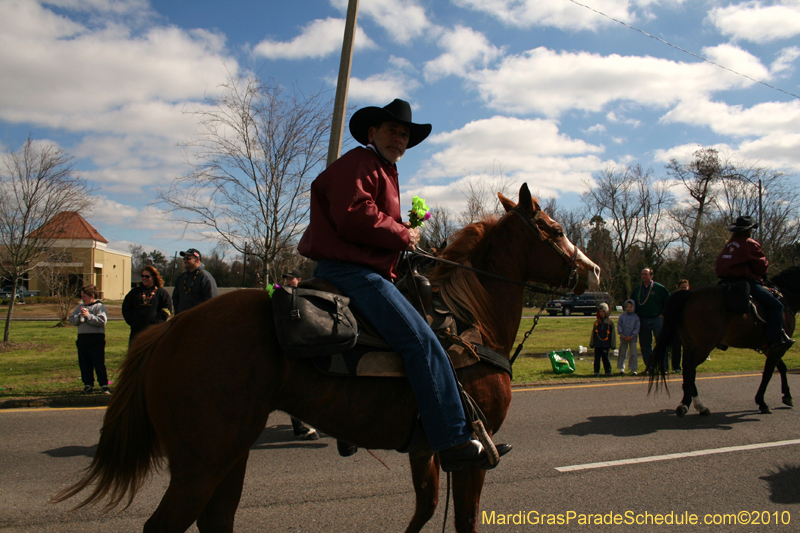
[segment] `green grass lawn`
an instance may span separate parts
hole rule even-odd
[[[77,327],[55,327],[53,322],[32,322],[14,321],[11,325],[11,346],[0,346],[0,399],[42,397],[57,397],[79,395],[82,388],[75,345]],[[593,351],[579,355],[579,345],[587,346],[592,325],[590,319],[545,317],[541,319],[514,365],[514,384],[538,382],[567,382],[578,379],[607,379],[593,377]],[[764,356],[753,351],[732,348],[724,352],[716,350],[711,354],[711,360],[702,364],[697,370],[702,373],[759,372],[763,369]],[[106,327],[106,364],[111,382],[115,380],[127,347],[129,328],[123,321],[110,321]],[[550,351],[571,348],[576,362],[576,373],[556,376],[547,355]],[[800,369],[800,348],[791,348],[783,358],[790,369]],[[525,318],[520,325],[515,346],[520,342],[533,321]],[[611,356],[612,368],[616,370],[616,360]],[[644,370],[640,354],[639,369]]]
[[[79,394],[83,387],[80,377],[75,343],[77,336],[77,327],[56,327],[54,322],[34,322],[12,321],[10,333],[10,346],[0,345],[0,399],[17,398],[69,396]],[[106,324],[106,364],[112,386],[117,375],[117,371],[126,352],[130,328],[122,321],[111,321]]]

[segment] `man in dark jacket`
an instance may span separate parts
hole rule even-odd
[[[727,226],[732,234],[716,261],[715,268],[717,276],[723,281],[729,282],[740,281],[747,281],[750,286],[750,294],[765,307],[767,315],[767,322],[765,333],[770,355],[778,353],[782,354],[795,342],[787,336],[782,328],[784,307],[781,301],[774,297],[761,283],[768,270],[769,262],[761,250],[760,244],[751,237],[752,230],[759,227],[750,216],[739,216],[734,224]]]
[[[455,379],[446,354],[426,321],[417,313],[392,282],[397,277],[396,264],[401,251],[412,250],[419,241],[419,230],[401,219],[400,192],[396,164],[408,149],[423,141],[431,133],[431,124],[413,124],[410,104],[398,99],[382,108],[368,106],[355,112],[350,121],[350,133],[362,146],[349,151],[316,178],[311,187],[310,222],[298,246],[300,254],[318,261],[313,276],[331,282],[350,298],[350,305],[364,316],[394,349],[403,356],[407,375],[416,396],[423,427],[433,451],[438,452],[442,469],[448,472],[471,466],[487,467],[487,455],[480,442],[474,439],[462,406]]]
[[[201,262],[202,256],[198,250],[191,248],[179,253],[183,258],[186,271],[180,274],[176,280],[172,298],[175,314],[188,310],[218,295],[217,285],[212,275],[203,269]]]

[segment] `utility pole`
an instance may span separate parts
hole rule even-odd
[[[326,167],[329,166],[338,159],[340,155],[344,130],[344,120],[346,113],[348,92],[356,27],[358,6],[359,0],[349,0],[338,79],[334,105],[334,109]]]
[[[245,278],[247,259],[247,244],[246,242],[244,246],[243,261],[242,282],[242,287],[246,286],[245,285]]]

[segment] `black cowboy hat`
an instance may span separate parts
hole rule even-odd
[[[292,277],[290,278],[301,278],[301,275],[299,271],[295,269],[293,269],[283,274],[282,278]]]
[[[349,125],[350,133],[358,142],[364,145],[369,144],[368,133],[369,128],[387,121],[394,121],[408,126],[411,131],[407,148],[411,148],[424,140],[430,133],[433,127],[429,124],[417,124],[412,122],[412,112],[409,103],[403,100],[396,99],[383,108],[371,106],[360,109],[352,115]]]
[[[739,216],[736,220],[735,224],[730,225],[726,228],[732,232],[739,232],[744,231],[750,229],[758,229],[758,223],[754,222],[752,217],[746,215],[744,216]]]

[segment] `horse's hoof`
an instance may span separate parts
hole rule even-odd
[[[762,404],[758,407],[760,407],[760,412],[763,414],[772,414],[773,412],[771,408],[767,405],[766,404]]]
[[[783,404],[784,404],[790,407],[793,407],[792,397],[788,396],[784,396],[782,399]]]
[[[704,410],[699,411],[699,415],[704,416],[709,416],[711,413],[710,409],[706,408],[702,409]]]
[[[683,418],[685,416],[688,411],[688,407],[684,404],[680,404],[676,409],[676,413],[679,418]]]

